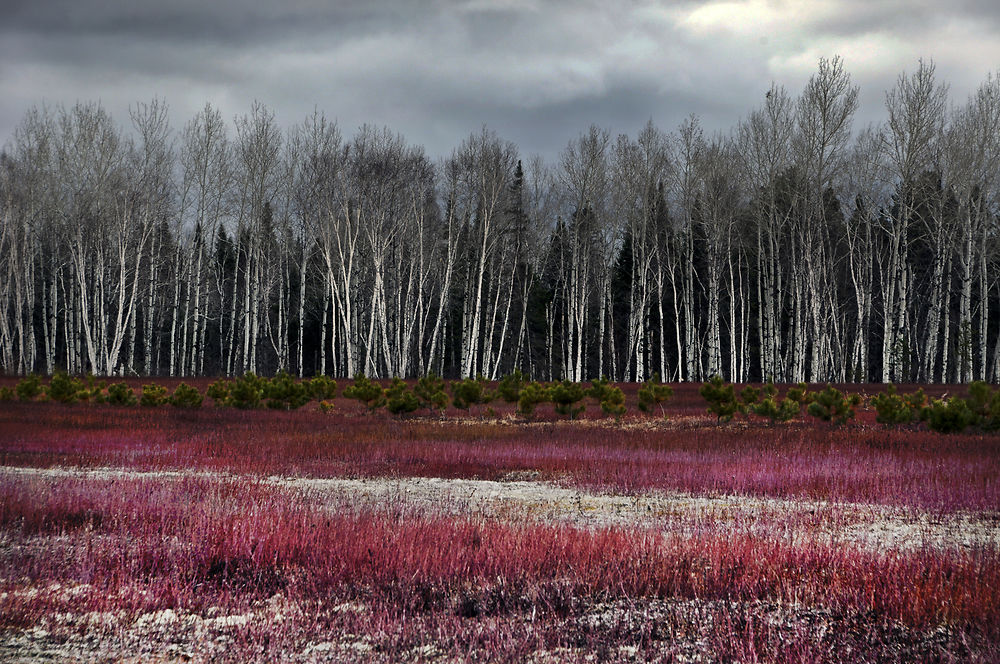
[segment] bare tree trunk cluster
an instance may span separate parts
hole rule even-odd
[[[1000,140],[1000,78],[989,77],[966,102],[953,108],[931,62],[901,75],[885,98],[886,122],[854,131],[859,92],[839,59],[823,60],[798,97],[775,85],[732,132],[707,136],[694,116],[670,133],[649,122],[634,138],[592,126],[569,143],[556,163],[519,159],[518,148],[484,127],[437,162],[390,129],[365,126],[348,138],[319,111],[285,131],[259,102],[230,124],[208,105],[175,134],[162,100],[134,106],[123,129],[97,104],[28,111],[0,161],[0,371],[190,376],[285,371],[298,375],[418,376],[429,372],[496,379],[516,369],[541,379],[702,380],[717,374],[734,381],[1000,381],[1000,282],[997,278]]]

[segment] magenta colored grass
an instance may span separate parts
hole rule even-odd
[[[164,608],[199,609],[269,597],[279,591],[296,598],[355,597],[406,612],[448,611],[470,593],[480,612],[502,615],[526,610],[557,611],[569,601],[602,601],[646,597],[798,602],[926,627],[942,624],[982,631],[996,638],[1000,622],[1000,553],[995,548],[878,554],[816,542],[796,543],[738,533],[685,536],[619,529],[593,531],[539,524],[512,525],[490,520],[388,511],[354,510],[337,503],[331,507],[301,495],[248,480],[226,481],[203,479],[47,479],[5,476],[0,484],[0,527],[8,543],[0,553],[0,575],[7,590],[51,582],[89,584],[93,591],[69,601],[75,611],[123,610],[138,613]],[[0,609],[0,624],[20,626],[58,608],[59,598],[42,596],[19,601],[8,599]]]
[[[324,415],[313,406],[291,413],[214,409],[186,412],[167,407],[154,409],[16,402],[4,404],[0,413],[0,464],[12,466],[108,466],[141,469],[201,469],[265,475],[352,476],[429,476],[498,479],[512,472],[533,471],[546,478],[593,488],[627,492],[658,489],[700,493],[747,494],[917,506],[937,510],[1000,510],[1000,437],[980,435],[943,436],[920,430],[894,430],[869,424],[837,428],[805,421],[782,426],[741,422],[720,426],[703,418],[678,420],[668,429],[652,430],[553,422],[519,425],[395,418],[383,413],[368,417],[345,403],[347,411]]]

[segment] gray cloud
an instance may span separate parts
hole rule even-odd
[[[142,0],[127,3],[105,2],[98,0],[49,0],[43,3],[17,0],[9,5],[5,13],[5,31],[27,32],[38,35],[82,36],[87,35],[106,37],[126,35],[143,40],[163,40],[180,43],[209,39],[238,46],[252,42],[271,42],[306,33],[380,29],[391,24],[401,25],[414,19],[419,8],[415,3],[401,3],[397,5],[356,2],[299,1],[283,3],[257,3],[229,0],[210,1],[198,0],[173,0],[169,2]]]
[[[209,100],[229,117],[246,112],[255,98],[273,108],[282,124],[288,127],[319,106],[349,133],[362,123],[386,124],[434,154],[444,154],[484,123],[515,142],[526,153],[539,152],[550,158],[592,122],[618,132],[633,132],[649,119],[669,130],[691,113],[699,114],[708,130],[726,130],[760,101],[773,79],[796,94],[814,69],[818,58],[841,54],[862,92],[861,124],[881,118],[884,93],[901,69],[914,67],[919,56],[933,57],[960,102],[1000,59],[1000,9],[988,0],[967,0],[943,6],[929,0],[818,0],[810,4],[783,0],[741,0],[709,2],[490,0],[381,1],[254,3],[239,0],[115,3],[96,0],[52,0],[45,2],[8,2],[0,35],[0,135],[8,138],[30,105],[98,99],[123,123],[129,105],[158,95],[169,101],[177,128]]]

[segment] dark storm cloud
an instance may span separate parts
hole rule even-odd
[[[49,0],[45,2],[15,0],[5,11],[4,32],[27,32],[35,35],[82,36],[127,36],[137,39],[182,43],[207,39],[238,45],[279,40],[304,33],[329,32],[333,35],[384,28],[412,21],[419,6],[415,3],[384,4],[359,2],[317,2],[252,3],[236,0],[203,1],[193,0],[110,2],[90,0]]]
[[[348,135],[361,123],[386,124],[434,154],[444,154],[485,123],[529,153],[537,151],[551,157],[592,123],[620,132],[633,132],[649,119],[669,130],[692,112],[701,116],[708,130],[726,130],[759,101],[773,79],[797,94],[820,58],[840,53],[862,89],[866,106],[861,121],[878,120],[882,96],[902,68],[915,66],[917,56],[935,57],[961,99],[1000,59],[995,43],[1000,9],[986,0],[967,0],[944,7],[928,0],[818,0],[808,3],[785,0],[744,0],[707,2],[494,0],[246,2],[242,0],[132,1],[63,0],[6,3],[0,38],[0,137],[8,136],[30,105],[100,99],[120,122],[126,121],[128,105],[158,95],[169,101],[178,128],[209,100],[229,118],[246,112],[254,98],[275,109],[280,123],[289,127],[317,107],[334,117]]]

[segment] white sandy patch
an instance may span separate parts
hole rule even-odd
[[[906,507],[726,495],[712,496],[664,492],[652,492],[629,495],[591,492],[542,481],[497,481],[431,478],[367,479],[327,479],[269,477],[271,481],[300,490],[313,497],[329,496],[334,501],[350,500],[373,506],[402,503],[454,513],[469,513],[493,516],[528,517],[538,521],[566,523],[581,527],[633,527],[668,528],[673,531],[703,531],[710,528],[732,529],[750,534],[774,533],[775,525],[788,530],[776,534],[793,539],[818,538],[829,541],[854,543],[877,550],[956,546],[1000,546],[1000,512],[960,512],[941,515]]]
[[[589,491],[544,481],[517,479],[500,481],[411,477],[401,478],[321,478],[249,476],[254,479],[299,492],[310,498],[336,506],[348,505],[375,509],[408,506],[428,512],[568,524],[584,528],[633,527],[660,529],[681,533],[720,530],[774,536],[790,541],[820,541],[858,545],[875,550],[912,550],[928,547],[1000,547],[1000,511],[937,513],[909,507],[731,495],[697,495],[668,492],[649,492],[630,495]],[[106,480],[122,477],[171,480],[191,476],[223,480],[240,479],[236,475],[191,471],[161,471],[145,472],[108,468],[87,469],[2,467],[0,475]]]

